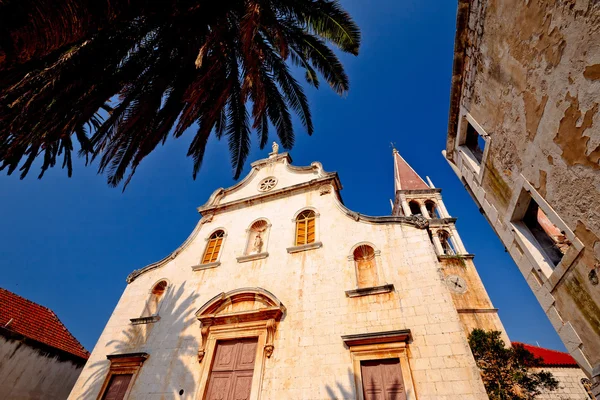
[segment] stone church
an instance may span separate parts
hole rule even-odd
[[[452,218],[443,204],[441,190],[424,181],[394,149],[395,199],[391,216],[371,217],[347,209],[342,200],[340,179],[336,173],[326,172],[318,161],[303,167],[292,165],[291,157],[274,146],[268,157],[254,162],[248,176],[230,188],[216,190],[198,210],[202,217],[188,239],[169,256],[128,275],[128,284],[72,392],[69,399],[224,399],[488,399],[466,339],[473,327],[505,331],[474,267],[473,260],[461,241]]]

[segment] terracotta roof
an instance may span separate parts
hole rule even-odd
[[[515,345],[521,345],[527,350],[534,354],[537,357],[543,359],[543,366],[568,367],[578,367],[577,363],[573,357],[567,353],[549,349],[539,347],[518,342],[511,342]]]
[[[397,150],[394,149],[394,168],[395,186],[395,190],[404,190],[427,189],[431,189],[400,155]]]
[[[0,288],[0,326],[24,336],[28,338],[85,359],[88,359],[89,353],[67,329],[52,310],[17,295],[5,289]]]

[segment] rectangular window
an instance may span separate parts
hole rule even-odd
[[[550,264],[554,267],[558,265],[569,247],[570,243],[563,233],[549,220],[547,216],[539,207],[533,198],[530,201],[522,221],[531,233],[543,251]]]
[[[515,204],[511,221],[515,234],[516,242],[528,257],[538,271],[543,273],[546,277],[550,277],[572,245],[563,229],[569,229],[561,223],[559,218],[529,183],[525,181]],[[562,229],[556,225],[561,224]]]
[[[465,141],[465,146],[469,149],[473,156],[480,165],[483,159],[483,154],[485,147],[486,142],[473,126],[471,123],[467,122],[466,121],[467,125]]]
[[[406,400],[406,394],[399,358],[389,359],[367,360],[360,362],[364,400]]]

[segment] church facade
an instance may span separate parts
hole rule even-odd
[[[318,161],[306,167],[293,166],[288,153],[278,153],[276,144],[268,158],[254,162],[248,176],[230,188],[217,190],[198,210],[202,216],[189,238],[167,258],[129,274],[127,286],[71,394],[70,399],[452,399],[487,399],[466,335],[475,327],[504,331],[473,264],[442,201],[440,190],[424,182],[394,149],[396,198],[391,216],[371,217],[347,209],[342,202],[338,174],[326,172]]]

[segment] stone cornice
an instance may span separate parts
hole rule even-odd
[[[423,189],[397,190],[397,193],[402,194],[424,194],[439,193],[443,192],[441,188],[431,188],[429,189]]]
[[[400,330],[381,332],[347,335],[343,335],[342,339],[345,345],[349,347],[356,346],[378,344],[384,343],[401,342],[412,342],[412,335],[410,329],[403,329]]]
[[[426,229],[430,224],[425,218],[418,216],[381,216],[377,217],[361,214],[348,209],[344,204],[339,192],[342,188],[337,172],[325,172],[320,162],[313,162],[310,166],[296,167],[289,164],[291,158],[286,152],[270,158],[259,160],[252,164],[253,168],[245,178],[237,184],[227,189],[217,189],[203,206],[197,208],[202,217],[188,238],[175,250],[163,259],[136,270],[129,274],[126,280],[128,284],[133,282],[136,278],[144,273],[163,266],[172,260],[192,242],[200,231],[203,224],[211,221],[215,214],[250,206],[258,202],[269,201],[310,190],[317,190],[328,183],[333,186],[333,199],[339,210],[354,221],[373,224],[402,224],[412,226],[421,229]],[[262,166],[279,162],[283,162],[288,170],[298,173],[312,173],[317,172],[318,177],[309,181],[272,191],[221,204],[219,202],[226,195],[238,190],[248,184]]]
[[[322,186],[323,184],[330,183],[335,186],[336,190],[341,190],[341,185],[337,173],[326,173],[327,175],[312,180],[265,193],[261,193],[256,195],[220,204],[217,202],[231,189],[219,189],[223,191],[221,196],[215,196],[212,202],[211,200],[204,205],[196,209],[205,216],[205,214],[215,214],[234,209],[250,206],[258,202],[262,202],[274,200],[301,192],[313,188]]]
[[[451,217],[447,218],[433,218],[429,220],[430,224],[430,226],[435,227],[439,227],[447,225],[454,224],[457,220],[457,218]]]
[[[266,199],[277,194],[286,193],[291,190],[297,189],[300,184],[265,193],[261,193],[244,199],[220,204],[221,200],[228,195],[236,192],[249,184],[260,169],[266,166],[281,162],[290,172],[304,174],[317,174],[316,180],[328,178],[333,178],[335,182],[334,185],[337,191],[342,189],[337,173],[324,171],[322,164],[318,162],[314,162],[309,166],[298,167],[291,165],[291,158],[288,153],[270,155],[269,158],[258,160],[251,164],[252,169],[248,175],[235,185],[228,188],[220,188],[214,191],[206,203],[197,209],[199,213],[204,213],[229,204],[242,201],[251,201],[257,199]],[[315,179],[304,183],[305,184],[312,182],[314,183]]]

